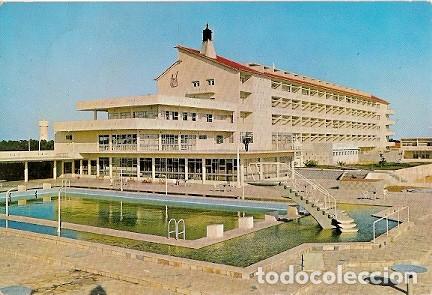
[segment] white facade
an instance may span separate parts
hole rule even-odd
[[[386,101],[361,91],[255,64],[244,65],[216,55],[211,38],[211,30],[205,29],[201,52],[178,45],[179,58],[166,70],[156,78],[158,93],[154,95],[77,102],[77,110],[92,112],[92,120],[59,122],[54,125],[56,153],[80,155],[73,161],[65,161],[63,173],[86,177],[113,177],[121,170],[131,177],[152,179],[164,177],[201,181],[214,180],[239,181],[239,164],[247,175],[249,163],[264,161],[273,162],[279,161],[300,164],[314,153],[323,157],[323,163],[352,163],[358,161],[358,151],[388,147],[389,126],[394,123],[388,118],[393,112]],[[106,113],[106,119],[100,119],[99,112]],[[306,148],[303,154],[299,151],[302,145]],[[250,142],[246,152],[245,140]],[[239,149],[240,162],[236,161]]]

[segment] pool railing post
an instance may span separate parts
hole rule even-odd
[[[5,213],[6,217],[5,222],[5,227],[8,228],[9,209],[9,199],[11,196],[11,191],[16,188],[17,189],[19,188],[17,187],[12,187],[14,188],[10,188],[6,193],[5,208]]]
[[[61,187],[58,192],[58,220],[57,235],[60,236],[61,234]]]
[[[388,216],[386,216],[386,234],[388,237],[389,229],[389,225]]]
[[[121,167],[120,172],[120,190],[123,191],[123,179],[122,174],[123,170]]]

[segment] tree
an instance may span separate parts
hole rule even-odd
[[[380,167],[382,167],[386,165],[386,160],[382,152],[381,154],[380,152],[379,157],[380,155],[380,160],[378,164],[379,164]]]
[[[314,160],[308,160],[304,162],[305,167],[309,167],[308,168],[312,167],[316,167],[318,164],[318,162]]]

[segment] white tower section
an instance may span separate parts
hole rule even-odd
[[[213,44],[212,37],[212,32],[208,27],[208,23],[206,27],[203,31],[203,37],[202,48],[200,52],[202,54],[210,58],[216,59],[216,52]]]
[[[44,120],[42,120],[38,122],[39,126],[39,140],[48,140],[48,121]]]

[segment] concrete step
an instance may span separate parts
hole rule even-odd
[[[340,233],[354,233],[358,232],[358,228],[354,227],[355,228],[340,228],[338,229],[342,232]]]
[[[347,229],[356,227],[356,224],[354,223],[342,223],[338,224],[339,229],[340,228]]]
[[[353,219],[349,217],[340,217],[338,214],[338,219],[337,217],[336,221],[341,224],[354,223],[354,219]]]

